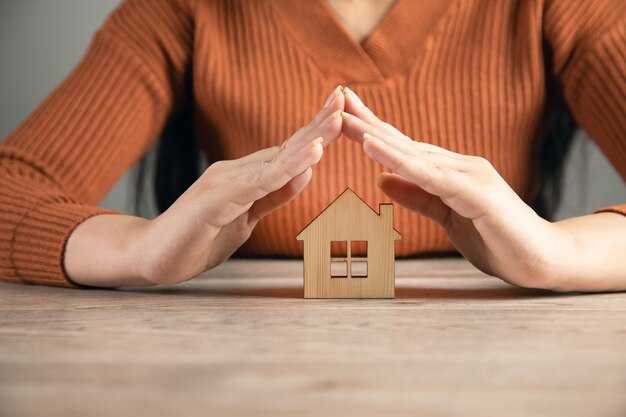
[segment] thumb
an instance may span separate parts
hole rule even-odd
[[[408,181],[399,175],[391,173],[381,173],[378,177],[377,184],[382,191],[394,201],[407,208],[432,220],[444,228],[451,211],[450,208],[442,202],[438,196],[428,193],[416,185]]]

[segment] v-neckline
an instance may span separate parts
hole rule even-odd
[[[365,40],[361,43],[350,34],[338,16],[325,0],[309,0],[303,1],[283,0],[270,0],[275,4],[275,8],[284,24],[299,43],[304,47],[320,68],[342,80],[353,82],[380,82],[399,74],[405,74],[412,68],[419,51],[453,0],[397,0]]]

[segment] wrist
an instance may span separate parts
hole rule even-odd
[[[542,225],[540,229],[542,231],[537,236],[537,248],[536,261],[531,267],[532,274],[536,277],[537,288],[555,291],[564,291],[563,284],[563,274],[572,254],[571,242],[555,222],[551,222],[541,218],[539,218]]]
[[[555,224],[542,218],[526,205],[520,205],[517,209],[513,208],[505,210],[508,214],[504,219],[505,225],[497,225],[492,227],[506,231],[500,241],[494,241],[493,246],[495,251],[500,250],[499,254],[501,259],[498,263],[498,267],[495,271],[497,276],[510,283],[527,288],[555,290],[559,285],[561,274],[560,262],[563,256],[565,238],[561,232]]]
[[[144,254],[148,253],[145,236],[149,221],[143,218],[116,214],[105,214],[91,217],[79,225],[71,234],[66,245],[64,256],[64,266],[69,279],[81,285],[101,287],[144,286],[153,285],[143,275]]]

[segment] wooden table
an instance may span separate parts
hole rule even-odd
[[[303,300],[302,295],[302,262],[232,260],[202,277],[181,286],[126,290],[81,290],[0,284],[0,416],[231,416],[375,416],[626,416],[626,294],[558,295],[542,291],[518,289],[480,273],[461,259],[397,261],[397,298],[393,300]]]

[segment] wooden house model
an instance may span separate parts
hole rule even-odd
[[[393,228],[393,205],[389,203],[379,205],[379,215],[349,187],[297,235],[296,239],[304,241],[304,298],[395,298],[395,240],[401,239],[401,234]]]

